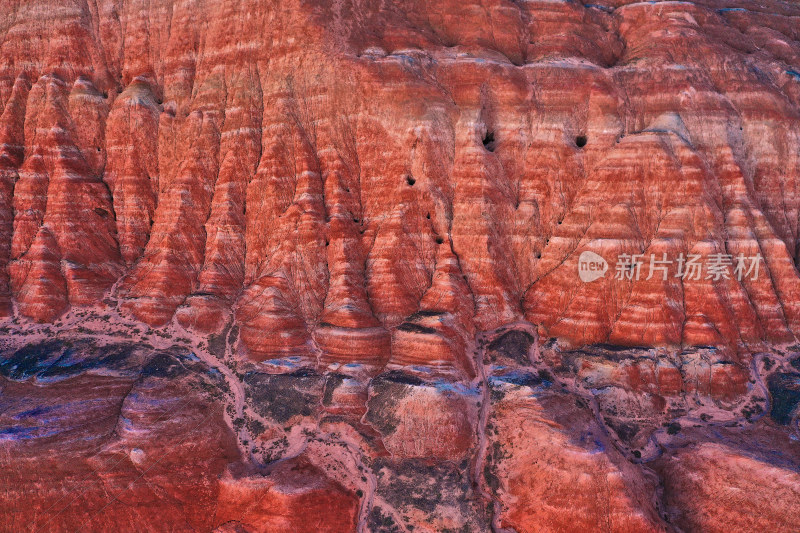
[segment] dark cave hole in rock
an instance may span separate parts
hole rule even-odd
[[[575,142],[575,143],[578,148],[583,148],[587,143],[587,137],[584,135],[580,135],[576,137]]]
[[[488,130],[482,141],[484,148],[490,152],[494,152],[496,147],[496,143],[494,133]]]
[[[416,180],[411,176],[406,176],[406,182],[407,182],[409,186],[414,186],[414,185],[416,182]]]
[[[438,244],[443,244],[444,240],[442,237],[437,236],[435,239],[435,242]]]

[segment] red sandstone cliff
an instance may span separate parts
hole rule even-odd
[[[800,503],[797,450],[800,303],[800,6],[775,0],[672,2],[494,0],[447,2],[204,0],[0,0],[0,374],[0,441],[9,440],[13,452],[1,457],[8,524],[37,527],[63,494],[84,486],[91,509],[58,505],[63,529],[119,523],[144,530],[309,531],[324,526],[333,531],[562,530],[664,531],[792,530]],[[141,361],[121,373],[114,360],[81,366],[65,385],[48,374],[76,356],[63,354],[32,374],[21,371],[33,356],[18,345],[86,328],[101,345],[120,333],[154,345],[180,330],[198,334],[182,343],[221,365],[229,390],[210,396],[204,380],[156,375]],[[652,257],[760,257],[758,276],[677,277],[673,261],[666,276],[614,276],[622,254]],[[578,262],[585,251],[609,260],[605,277],[581,282]],[[141,478],[149,483],[133,499],[101,503]],[[173,402],[177,394],[189,395],[204,416]],[[173,471],[139,463],[162,453]],[[72,416],[78,405],[91,405],[95,420]],[[181,434],[210,445],[182,448]],[[175,408],[175,425],[162,423],[161,412]],[[76,433],[100,445],[85,450]]]
[[[321,351],[328,360],[407,364],[416,360],[414,345],[428,345],[430,362],[463,370],[464,344],[478,331],[523,319],[539,325],[541,334],[571,342],[666,346],[719,345],[756,349],[764,341],[787,341],[800,332],[800,278],[796,267],[800,244],[800,97],[798,8],[782,3],[580,3],[495,1],[452,5],[421,2],[237,2],[3,2],[0,57],[0,310],[50,322],[71,306],[96,305],[104,298],[152,326],[176,320],[201,332],[219,331],[229,319],[241,326],[243,349],[256,359]],[[577,282],[577,257],[586,249],[614,259],[621,253],[763,255],[758,280],[665,280]],[[418,312],[433,318],[425,329],[412,327]]]

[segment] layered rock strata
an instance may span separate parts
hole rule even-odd
[[[723,346],[744,353],[793,339],[800,329],[798,149],[800,66],[796,6],[770,2],[637,3],[493,2],[435,6],[410,0],[391,4],[231,1],[80,3],[55,7],[41,0],[20,5],[6,2],[0,30],[0,312],[50,322],[73,306],[112,305],[154,327],[174,320],[203,334],[218,333],[232,321],[241,329],[241,353],[257,360],[293,357],[384,368],[422,365],[472,377],[468,353],[476,332],[524,319],[538,325],[540,335],[569,343],[669,347]],[[716,276],[678,277],[678,257],[698,256],[705,265],[716,255],[761,257],[758,276]],[[668,276],[614,276],[621,255],[670,257]],[[589,284],[578,281],[579,256],[589,250],[611,263],[605,277]]]

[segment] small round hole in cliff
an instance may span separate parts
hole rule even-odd
[[[413,185],[417,182],[416,181],[412,176],[408,175],[407,177],[406,175],[406,181],[409,186],[415,186]]]
[[[442,35],[438,36],[441,42],[442,46],[443,46],[447,48],[452,48],[458,46],[458,42],[452,38],[448,36]]]
[[[442,237],[438,236],[435,239],[436,244],[443,244],[444,240]]]
[[[486,150],[490,152],[494,152],[496,147],[496,143],[494,133],[488,130],[482,141],[483,145]]]
[[[97,147],[96,150],[97,152],[101,152],[101,148],[99,147]]]
[[[575,141],[575,145],[579,148],[583,148],[587,143],[587,137],[584,135],[580,135],[576,137]]]
[[[430,220],[431,218],[431,217],[430,213],[427,213],[426,215],[426,219]]]

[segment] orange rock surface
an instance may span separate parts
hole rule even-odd
[[[599,531],[639,532],[667,530],[649,496],[654,493],[654,479],[625,460],[609,444],[602,429],[593,422],[590,412],[580,408],[571,396],[531,391],[531,387],[498,383],[494,389],[504,396],[495,406],[489,420],[491,429],[488,437],[491,447],[485,470],[491,488],[495,490],[499,501],[499,525],[520,532]]]
[[[202,333],[218,332],[233,319],[241,329],[242,350],[258,360],[292,354],[337,362],[430,366],[473,375],[464,355],[475,332],[523,319],[538,325],[541,334],[577,345],[602,342],[632,346],[722,345],[747,350],[792,339],[800,330],[800,279],[798,272],[800,65],[795,5],[771,2],[632,3],[490,2],[434,5],[408,0],[396,4],[293,1],[278,4],[256,1],[69,4],[51,10],[47,0],[2,5],[0,61],[0,294],[2,311],[50,322],[71,306],[97,305],[105,296],[142,322],[160,326],[173,320]],[[612,270],[599,282],[578,282],[577,257],[588,249],[613,262],[619,254],[762,254],[759,279],[615,279]],[[437,318],[412,327],[419,311]]]
[[[252,532],[300,531],[351,532],[356,525],[358,497],[302,457],[291,458],[265,470],[246,466],[235,435],[223,417],[224,382],[181,349],[155,351],[139,346],[116,345],[98,349],[84,342],[71,349],[52,342],[15,353],[17,364],[10,373],[17,380],[0,379],[2,390],[0,425],[3,506],[0,515],[6,528],[17,531],[131,530],[140,531],[208,531],[238,526]],[[59,358],[55,368],[49,366],[48,356]],[[33,376],[38,385],[18,379]]]
[[[767,433],[772,443],[762,437],[762,449],[741,449],[720,444],[707,442],[681,450],[664,462],[665,499],[671,508],[674,523],[685,530],[717,532],[727,531],[764,530],[787,532],[795,530],[799,519],[798,508],[800,501],[800,474],[797,469],[797,463],[789,459],[792,455],[775,448],[776,443],[786,445],[779,436]]]
[[[610,377],[606,383],[584,379],[583,367],[572,362],[550,366],[530,326],[506,328],[480,336],[474,361],[477,377],[468,382],[445,378],[437,369],[392,370],[375,376],[346,364],[337,372],[319,372],[299,358],[284,358],[285,370],[274,363],[235,362],[227,358],[234,340],[228,336],[220,356],[154,329],[132,342],[123,328],[110,337],[104,319],[77,317],[89,327],[77,334],[67,329],[14,331],[0,342],[0,490],[0,519],[13,530],[58,531],[128,529],[139,531],[301,532],[420,531],[438,533],[451,530],[490,531],[791,531],[797,519],[800,461],[796,445],[800,401],[800,352],[759,354],[750,375],[754,385],[733,396],[717,395],[713,388],[653,389]]]
[[[774,0],[635,1],[487,0],[444,1],[260,0],[0,0],[0,466],[1,522],[12,529],[195,531],[788,531],[797,523],[800,341],[800,5]],[[680,275],[684,258],[695,257],[705,269],[697,277]],[[594,280],[583,279],[586,256],[605,269]],[[758,258],[758,269],[736,274],[737,258]],[[716,258],[730,261],[718,276],[709,267]],[[641,269],[625,268],[625,257],[641,259]]]

